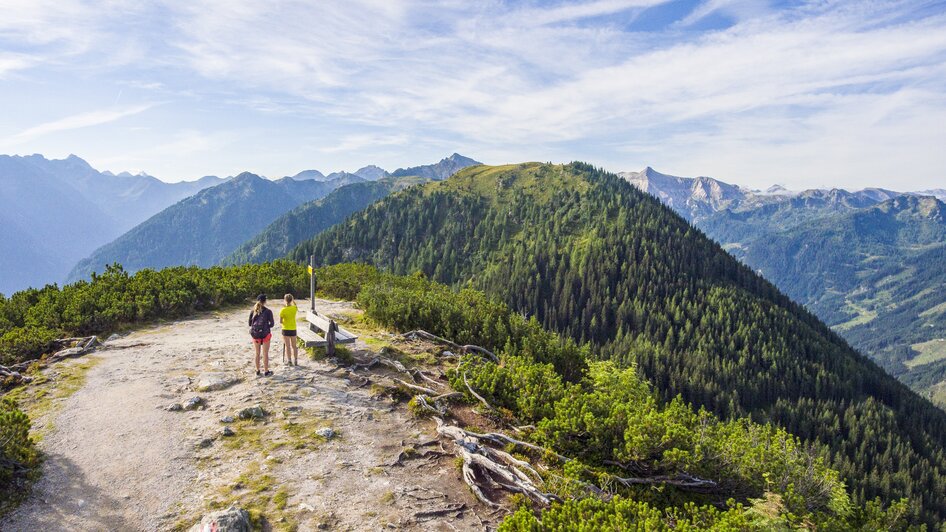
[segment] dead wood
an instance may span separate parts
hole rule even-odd
[[[468,381],[466,371],[463,375],[463,380],[466,387],[470,394],[478,400],[490,410],[496,411],[496,409],[486,401],[486,399],[481,396],[473,390]]]
[[[485,504],[493,508],[501,508],[501,505],[489,499],[484,492],[484,488],[495,489],[499,488],[510,492],[523,494],[539,504],[545,506],[558,499],[554,494],[548,493],[540,489],[544,482],[538,472],[529,464],[512,456],[504,451],[490,447],[486,443],[495,443],[496,440],[486,439],[453,425],[446,425],[441,418],[435,418],[438,425],[437,430],[440,435],[454,440],[454,453],[463,460],[462,474],[465,481],[478,499]]]
[[[441,508],[419,511],[414,514],[414,518],[419,519],[444,516],[444,515],[453,514],[455,518],[466,509],[466,505],[463,503],[456,503],[452,504],[448,504]]]
[[[498,363],[499,361],[498,357],[495,354],[488,350],[479,346],[473,345],[465,345],[461,348],[464,353],[476,353],[484,356],[490,359],[493,363]]]
[[[412,339],[421,338],[433,342],[444,344],[457,350],[462,350],[462,347],[455,343],[442,337],[433,334],[423,330],[418,329],[407,332],[401,335],[404,338],[414,340]]]
[[[394,377],[388,377],[398,385],[407,388],[411,390],[417,391],[430,396],[434,396],[438,395],[438,392],[429,388],[409,383],[401,379]]]

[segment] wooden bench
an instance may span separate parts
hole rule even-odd
[[[308,327],[300,328],[298,333],[305,343],[306,347],[327,347],[327,351],[330,355],[334,353],[334,344],[346,344],[353,343],[358,339],[356,335],[338,326],[337,323],[325,316],[315,311],[307,310],[305,317]],[[329,333],[334,328],[334,334]],[[334,338],[334,342],[329,341]]]
[[[326,339],[311,329],[309,324],[297,329],[297,335],[305,347],[323,347],[327,345]]]

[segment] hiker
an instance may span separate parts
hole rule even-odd
[[[269,352],[271,337],[271,329],[274,325],[274,320],[272,311],[265,306],[266,300],[265,294],[260,294],[256,299],[256,303],[249,317],[250,334],[252,338],[255,351],[255,357],[256,375],[260,376],[260,356],[262,348],[263,362],[263,376],[271,376],[272,372],[269,369]]]
[[[286,362],[288,357],[288,364],[298,366],[298,348],[296,340],[296,318],[298,309],[291,294],[285,294],[284,299],[285,303],[285,307],[280,310],[280,323],[282,328],[283,346],[283,361]]]

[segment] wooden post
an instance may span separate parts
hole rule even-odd
[[[328,332],[327,330],[325,336],[327,343],[326,353],[327,357],[333,357],[335,354],[335,350],[336,332],[338,328],[334,320],[329,320]]]
[[[309,265],[310,273],[310,306],[312,311],[315,312],[315,294],[316,288],[315,265],[315,257],[313,253],[310,257]]]

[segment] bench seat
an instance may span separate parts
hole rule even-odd
[[[305,315],[306,320],[310,325],[313,331],[316,331],[324,335],[328,330],[330,320],[326,317],[310,310],[308,310]],[[358,339],[356,335],[338,326],[335,335],[335,340],[337,344],[345,344],[354,343]]]
[[[325,338],[314,331],[308,326],[297,328],[297,335],[304,343],[305,347],[323,347],[327,345],[327,342]]]

